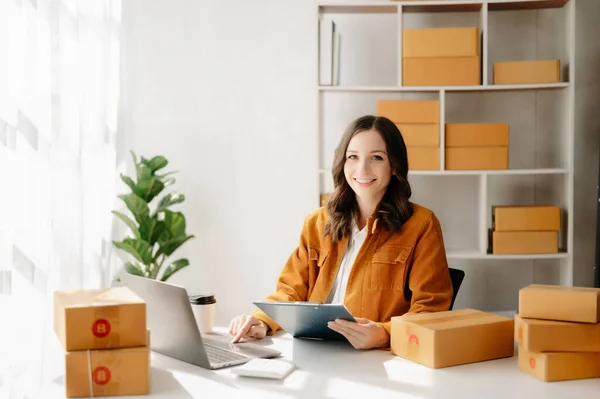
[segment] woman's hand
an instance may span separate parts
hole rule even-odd
[[[329,328],[341,334],[357,349],[366,349],[386,347],[389,346],[390,341],[390,337],[386,330],[379,324],[365,318],[355,318],[356,322],[341,320],[329,321],[328,326]]]
[[[234,336],[231,342],[236,343],[243,338],[250,338],[261,339],[266,336],[269,327],[263,322],[257,319],[253,316],[242,315],[235,318],[230,322],[229,333]]]

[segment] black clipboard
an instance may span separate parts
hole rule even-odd
[[[296,338],[305,338],[327,340],[347,340],[344,336],[330,329],[327,325],[328,322],[337,319],[355,321],[355,319],[343,304],[326,304],[311,302],[268,302],[258,301],[253,303],[286,331]]]

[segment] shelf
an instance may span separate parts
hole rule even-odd
[[[320,2],[319,6],[322,12],[327,13],[396,13],[398,10],[398,6],[402,6],[404,11],[408,13],[415,12],[451,12],[480,11],[483,4],[487,3],[489,11],[518,10],[523,10],[553,8],[561,8],[567,4],[569,0],[436,0],[424,0],[418,1],[365,2],[357,1],[338,2],[330,1]]]
[[[421,171],[419,170],[409,171],[409,176],[442,176],[455,175],[459,176],[468,175],[537,175],[563,174],[567,174],[569,170],[560,168],[551,168],[547,169],[526,169],[492,170],[452,170],[448,171],[444,170],[436,171]],[[331,173],[331,169],[320,169],[320,174]]]
[[[476,250],[447,250],[447,259],[468,259],[511,260],[509,259],[518,260],[552,259],[563,259],[568,257],[568,252],[560,252],[556,254],[517,254],[505,255],[482,253]]]
[[[562,82],[560,83],[538,84],[516,85],[491,85],[469,86],[375,86],[371,87],[367,86],[319,86],[317,90],[328,92],[438,92],[442,90],[449,92],[474,91],[504,91],[527,90],[539,90],[562,89],[570,87],[568,82]]]

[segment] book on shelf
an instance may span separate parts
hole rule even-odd
[[[334,21],[327,19],[321,19],[319,23],[319,85],[324,86],[335,86],[339,85],[339,65],[340,43],[340,34]]]

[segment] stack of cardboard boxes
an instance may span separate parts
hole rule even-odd
[[[495,254],[541,254],[558,253],[558,234],[561,222],[560,208],[556,206],[493,206],[492,211],[491,252]]]
[[[54,293],[54,330],[65,350],[66,397],[92,397],[149,394],[150,366],[149,332],[146,327],[146,303],[126,287],[115,287],[110,289],[98,290],[58,291]]]
[[[426,86],[479,85],[481,81],[479,27],[456,27],[454,28],[410,29],[404,29],[402,33],[402,78],[404,86]]]
[[[560,60],[538,60],[534,61],[494,62],[494,84],[500,85],[503,84],[529,84],[552,83],[556,83],[560,82]]]
[[[508,169],[508,161],[509,127],[508,123],[470,123],[466,124],[445,124],[445,170],[491,170]]]
[[[518,358],[520,370],[544,381],[556,381],[600,377],[600,288],[568,287],[540,285],[531,285],[520,290],[519,295],[519,314],[515,319],[515,340],[518,344]]]
[[[386,117],[396,124],[400,131],[407,147],[409,166],[409,170],[440,170],[440,102],[436,100],[379,100],[377,104],[377,115]]]
[[[391,351],[396,355],[417,363],[433,368],[439,368],[514,356],[514,320],[503,316],[471,309],[463,309],[431,313],[408,314],[391,318]]]

